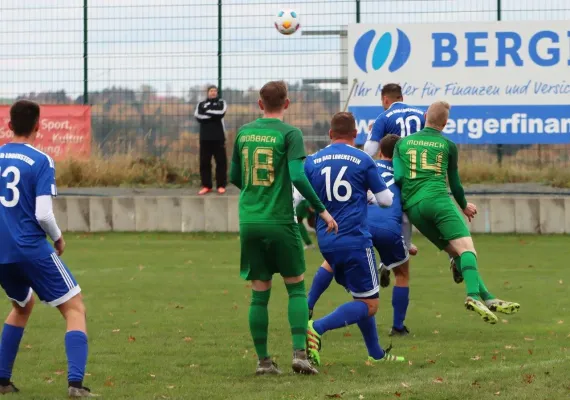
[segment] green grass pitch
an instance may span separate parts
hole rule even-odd
[[[237,235],[123,234],[88,235],[67,234],[68,246],[64,259],[82,286],[88,311],[90,352],[86,384],[96,393],[110,399],[400,399],[560,399],[570,397],[570,275],[568,237],[532,236],[475,236],[482,273],[488,286],[497,296],[519,301],[523,308],[515,316],[501,316],[498,325],[489,326],[463,308],[464,286],[453,283],[448,268],[447,257],[419,237],[414,238],[421,252],[412,261],[411,300],[407,322],[412,336],[393,339],[394,353],[410,359],[403,365],[366,365],[366,350],[356,326],[328,333],[323,338],[321,374],[313,377],[295,376],[290,371],[291,345],[286,312],[287,297],[281,279],[275,279],[270,306],[270,350],[285,373],[279,377],[257,377],[253,376],[256,360],[248,330],[247,315],[251,288],[238,277],[239,241]],[[17,397],[21,399],[64,399],[66,392],[66,364],[63,344],[64,322],[57,312],[38,303],[23,339],[13,378],[22,391]],[[382,291],[377,319],[381,344],[387,346],[391,341],[387,335],[391,322],[391,292],[391,288]],[[315,309],[315,316],[322,316],[350,297],[334,282]],[[307,289],[321,260],[319,251],[307,251]],[[7,313],[10,305],[6,300],[1,311]]]

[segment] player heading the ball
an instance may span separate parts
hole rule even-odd
[[[9,128],[15,134],[12,142],[0,147],[0,282],[13,306],[3,326],[0,349],[0,395],[19,391],[10,380],[13,366],[25,328],[34,306],[34,291],[44,303],[58,308],[66,322],[65,346],[68,362],[68,396],[73,397],[93,397],[89,389],[83,386],[88,350],[85,311],[80,288],[73,276],[60,257],[65,250],[65,242],[56,221],[52,206],[52,197],[57,195],[54,160],[32,146],[39,129],[40,106],[32,101],[21,100],[11,106]],[[46,239],[46,234],[53,240],[54,248]]]
[[[438,248],[447,252],[454,260],[465,281],[467,295],[464,307],[478,313],[485,322],[494,324],[499,320],[492,311],[510,314],[519,311],[519,304],[498,299],[489,292],[479,273],[476,252],[467,224],[448,194],[446,177],[455,200],[470,222],[477,214],[476,205],[467,202],[458,172],[458,151],[456,145],[441,134],[449,118],[450,104],[440,101],[432,104],[426,113],[426,127],[418,133],[401,139],[396,145],[393,162],[395,182],[401,186],[404,210],[415,227]]]

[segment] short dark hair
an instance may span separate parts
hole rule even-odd
[[[401,99],[403,98],[402,89],[400,85],[395,83],[391,83],[383,86],[381,92],[381,96],[385,96],[395,100]]]
[[[10,107],[10,120],[14,135],[27,137],[31,135],[35,127],[39,120],[40,112],[40,106],[35,102],[27,100],[19,100]]]
[[[348,112],[338,112],[332,117],[331,124],[331,129],[336,135],[334,136],[349,136],[356,128],[356,124],[355,119],[352,113]]]
[[[393,156],[394,151],[396,144],[400,139],[400,136],[399,136],[395,134],[388,134],[382,138],[380,142],[380,150],[383,156],[391,159]]]
[[[216,85],[209,85],[207,88],[207,92],[208,92],[213,89],[219,90],[218,89]]]
[[[279,111],[283,108],[286,102],[288,95],[288,89],[286,83],[283,81],[270,81],[263,86],[260,91],[260,97],[266,111],[270,112],[274,112]]]

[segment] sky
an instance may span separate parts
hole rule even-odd
[[[162,95],[186,95],[189,87],[217,82],[217,48],[218,0],[88,0],[88,74],[90,92],[115,85],[135,89],[144,84],[151,85]],[[272,79],[295,81],[310,78],[339,78],[344,57],[340,51],[339,36],[303,36],[302,31],[335,30],[357,21],[355,0],[278,1],[266,0],[223,0],[222,15],[222,67],[224,86],[242,89],[259,86],[265,81]],[[63,90],[74,97],[83,93],[84,47],[83,0],[0,0],[0,99],[12,98],[22,93]],[[496,0],[361,0],[361,23],[437,23],[467,21],[495,21],[497,17]],[[502,0],[502,20],[570,20],[570,0]],[[281,8],[294,8],[300,15],[301,31],[290,37],[280,35],[273,27],[274,17]]]

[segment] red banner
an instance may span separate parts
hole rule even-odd
[[[91,111],[89,106],[79,105],[41,105],[40,118],[40,128],[35,141],[33,144],[37,149],[50,155],[56,162],[68,158],[85,159],[90,157],[91,153]],[[9,114],[10,106],[0,106],[0,145],[6,144],[12,140],[13,135],[8,126],[10,118]]]

